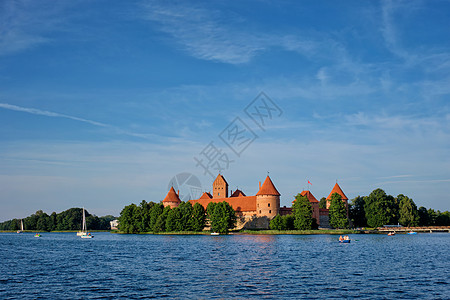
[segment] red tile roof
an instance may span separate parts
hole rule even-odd
[[[309,201],[310,202],[312,203],[319,202],[313,195],[309,190],[307,191],[302,191],[301,194],[303,196],[307,195],[306,196]]]
[[[235,211],[239,212],[252,211],[256,211],[256,196],[247,196],[243,197],[237,197],[209,199],[202,199],[202,198],[195,200],[189,200],[193,206],[195,203],[199,203],[206,209],[208,204],[211,202],[215,202],[216,203],[225,201],[227,202],[232,206]]]
[[[178,196],[173,187],[172,186],[167,195],[162,202],[176,202],[181,203],[181,201]]]
[[[200,198],[198,199],[211,199],[212,197],[213,196],[209,193],[208,192],[204,192]]]
[[[336,183],[329,195],[326,199],[328,200],[332,200],[331,199],[332,194],[337,193],[340,195],[341,195],[343,201],[344,200],[348,200],[348,199],[338,184],[339,183]]]
[[[273,195],[280,196],[280,194],[275,187],[269,176],[267,176],[263,184],[256,195]]]
[[[230,197],[244,197],[246,196],[241,190],[237,189]]]
[[[218,182],[222,182],[223,181],[227,186],[228,184],[224,177],[220,174],[219,174],[214,181],[213,184],[214,186],[214,183]]]

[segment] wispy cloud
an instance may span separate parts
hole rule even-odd
[[[113,129],[115,133],[126,135],[134,137],[148,139],[155,135],[149,134],[143,134],[131,132],[121,129],[112,125],[99,122],[87,119],[69,115],[33,108],[23,107],[6,103],[0,103],[0,108],[4,108],[4,109],[16,111],[25,112],[30,114],[39,115],[50,117],[63,118],[73,120],[90,124],[96,126],[106,128]]]
[[[175,5],[166,3],[162,4],[151,1],[144,4],[145,12],[144,19],[155,22],[159,25],[159,29],[173,37],[189,54],[199,59],[215,61],[233,64],[240,64],[249,62],[255,56],[271,47],[281,47],[290,51],[295,51],[307,55],[314,53],[316,44],[313,40],[293,34],[267,34],[260,31],[242,30],[242,27],[246,27],[244,20],[235,15],[227,16],[221,11],[192,5],[180,4]]]
[[[61,11],[67,6],[63,2],[43,1],[17,0],[19,1],[4,1],[0,2],[0,55],[4,55],[18,52],[52,41],[47,35],[59,29],[64,20],[61,16]]]

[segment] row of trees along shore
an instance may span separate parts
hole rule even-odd
[[[24,230],[37,231],[68,231],[81,230],[82,224],[82,208],[71,208],[60,213],[53,212],[49,215],[41,210],[39,210],[34,214],[23,219]],[[89,213],[89,212],[85,210],[86,220],[87,226],[89,230],[110,230],[110,222],[116,218],[110,215],[102,217],[98,217]],[[13,219],[0,223],[0,230],[6,230],[15,231],[21,229],[21,219]]]
[[[193,205],[189,202],[182,202],[177,208],[164,207],[162,203],[147,202],[143,200],[139,205],[131,204],[124,207],[120,214],[119,221],[119,228],[121,232],[128,233],[146,233],[151,232],[155,233],[162,232],[177,232],[190,231],[201,232],[208,223],[212,232],[226,233],[231,229],[235,227],[237,221],[234,209],[226,202],[209,203],[206,209],[199,203]]]
[[[440,212],[439,210],[427,209],[422,206],[418,208],[412,199],[402,194],[396,197],[386,194],[384,190],[380,189],[376,189],[367,196],[359,196],[351,200],[349,207],[349,215],[354,227],[380,227],[384,225],[394,225],[399,224],[405,226],[450,226],[450,211]]]

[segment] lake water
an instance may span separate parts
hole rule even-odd
[[[233,299],[290,298],[327,299],[331,298],[398,299],[424,298],[431,299],[450,299],[450,233],[444,233],[387,236],[383,235],[350,235],[353,240],[350,244],[337,243],[337,236],[325,235],[308,235],[250,236],[246,235],[208,236],[123,235],[97,232],[94,239],[81,239],[74,233],[43,233],[41,238],[34,238],[33,234],[0,233],[0,299],[51,299],[180,298],[184,299],[213,298]]]

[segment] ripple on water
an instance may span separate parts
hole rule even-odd
[[[450,269],[450,234],[421,234],[413,237],[400,235],[392,239],[377,235],[361,235],[354,244],[338,244],[335,236],[318,235],[314,236],[169,236],[96,234],[96,238],[86,243],[73,234],[49,233],[41,240],[34,239],[32,234],[0,234],[0,299],[46,298],[89,298],[93,299],[116,298],[138,299],[143,298],[172,298],[195,299],[201,298],[266,299],[294,299],[298,298],[321,299],[326,298],[395,299],[428,298],[449,299]]]

